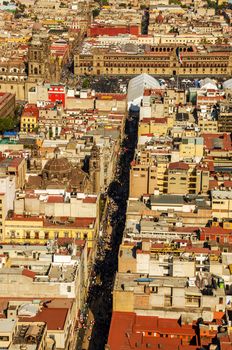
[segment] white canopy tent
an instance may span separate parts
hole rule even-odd
[[[158,80],[149,75],[144,73],[144,74],[139,75],[129,81],[128,88],[128,109],[129,109],[131,105],[138,106],[140,106],[142,98],[143,98],[144,90],[147,89],[158,89],[162,88]]]

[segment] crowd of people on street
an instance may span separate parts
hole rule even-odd
[[[130,112],[125,127],[125,136],[122,142],[114,181],[110,185],[108,189],[108,198],[106,214],[103,223],[103,232],[98,242],[98,248],[88,295],[88,306],[94,316],[95,323],[94,324],[89,347],[90,350],[102,350],[107,341],[112,311],[112,293],[114,282],[114,277],[117,270],[118,256],[118,251],[125,225],[125,218],[129,187],[129,176],[130,164],[133,159],[135,149],[137,142],[138,113],[134,112]],[[112,226],[112,230],[107,230],[108,225]]]

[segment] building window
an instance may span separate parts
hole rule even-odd
[[[10,237],[13,238],[15,238],[15,231],[11,231],[10,233]]]
[[[9,341],[9,336],[0,336],[0,341]]]
[[[164,296],[164,306],[167,307],[172,306],[172,297],[170,296]]]
[[[44,237],[45,239],[49,239],[49,232],[45,232]]]

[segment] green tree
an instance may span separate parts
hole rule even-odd
[[[99,15],[100,11],[100,9],[96,8],[92,11],[93,17],[93,18],[97,17]]]
[[[216,10],[218,7],[217,1],[215,1],[207,0],[207,7],[212,8],[214,8]]]
[[[0,133],[3,133],[5,131],[9,131],[15,129],[15,128],[17,125],[17,119],[16,121],[15,117],[9,116],[8,117],[2,118],[0,118]]]
[[[84,89],[85,89],[89,88],[90,84],[90,82],[88,78],[86,78],[83,80],[82,87]]]

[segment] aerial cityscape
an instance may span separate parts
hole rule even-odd
[[[232,350],[232,0],[0,0],[0,277],[0,350]]]

